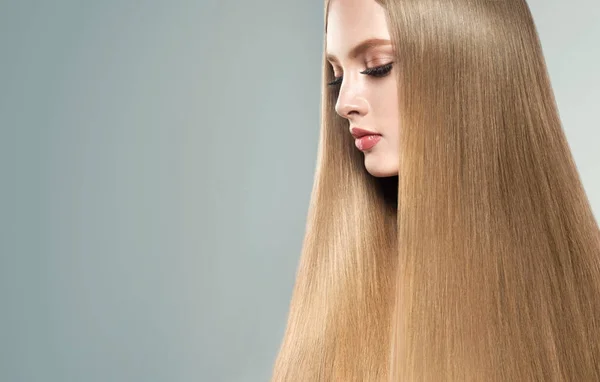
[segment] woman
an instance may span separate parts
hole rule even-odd
[[[273,381],[600,381],[600,234],[562,128],[534,23],[525,0],[330,0],[325,3],[325,46],[321,129],[318,161],[303,249],[285,335],[273,372]]]

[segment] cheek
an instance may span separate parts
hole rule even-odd
[[[376,119],[381,126],[379,126],[381,132],[388,135],[397,135],[399,126],[399,120],[397,86],[396,88],[395,80],[390,78],[389,80],[379,88],[374,96],[375,106],[374,110],[376,113]]]

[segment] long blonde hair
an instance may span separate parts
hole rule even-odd
[[[273,381],[600,381],[600,233],[563,131],[532,16],[525,0],[376,0],[386,9],[390,34],[395,51],[400,111],[399,177],[376,178],[369,175],[347,129],[347,121],[335,114],[336,91],[325,86],[334,77],[329,65],[323,57],[322,106],[318,158],[305,235],[286,331],[273,371]],[[325,29],[329,3],[325,0]]]

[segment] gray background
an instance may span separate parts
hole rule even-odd
[[[0,381],[267,381],[282,336],[303,234],[315,162],[318,135],[323,1],[254,0],[250,2],[206,0],[136,1],[54,1],[0,0]],[[596,215],[600,217],[600,69],[600,3],[596,0],[530,0],[538,26],[565,129]]]

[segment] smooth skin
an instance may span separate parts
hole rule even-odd
[[[349,121],[348,134],[351,128],[355,127],[381,134],[381,139],[373,148],[363,151],[366,170],[375,177],[385,177],[398,175],[399,142],[399,118],[397,85],[394,73],[395,68],[394,57],[384,9],[375,0],[331,0],[328,13],[328,22],[326,39],[328,60],[338,81],[339,93],[335,108],[337,113]],[[361,73],[367,69],[380,67],[392,63],[391,71],[380,72],[377,76]],[[361,45],[365,42],[374,39],[378,40],[371,44]]]

